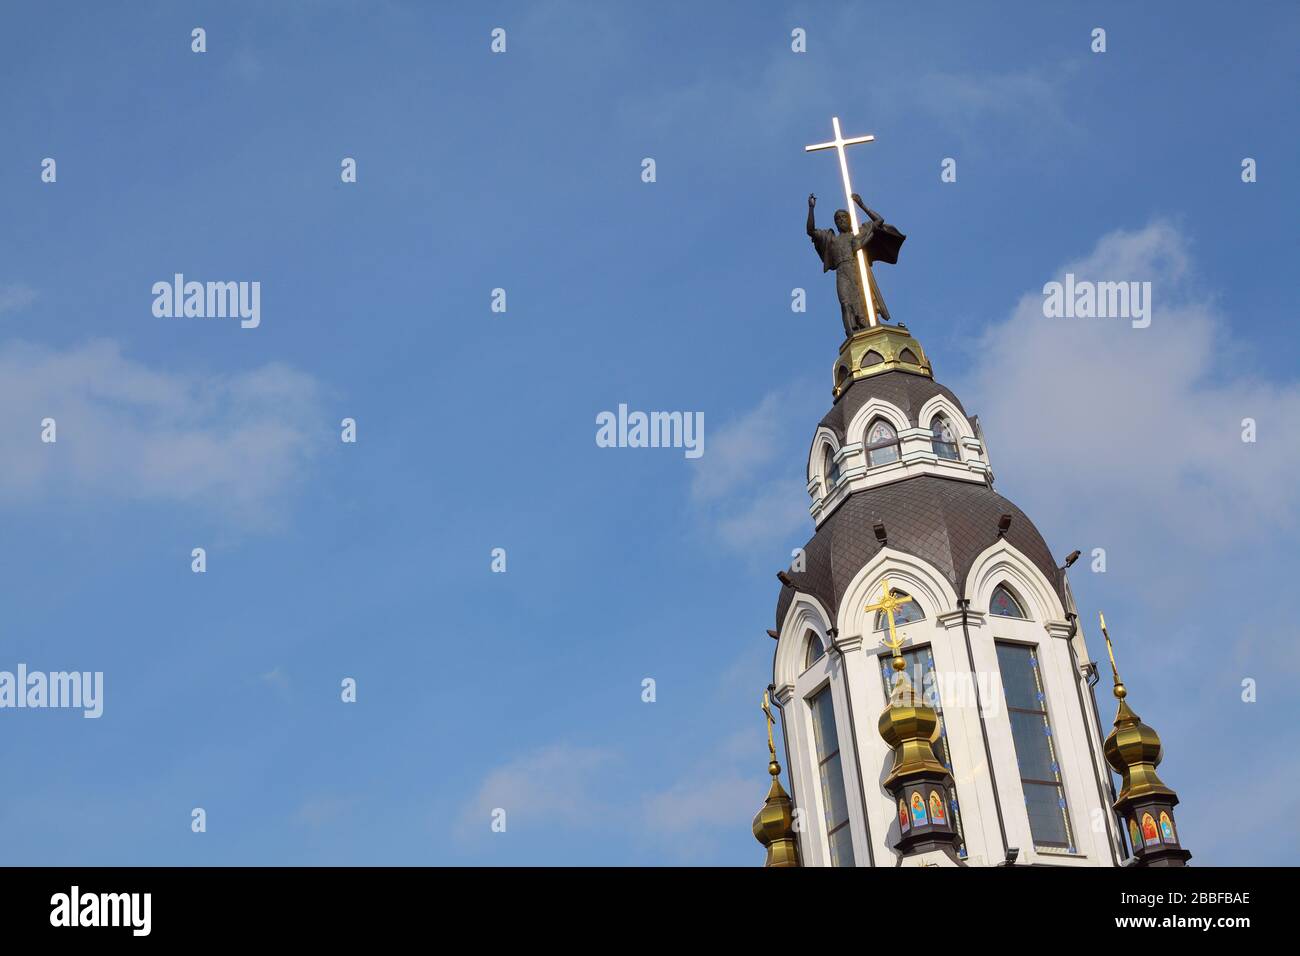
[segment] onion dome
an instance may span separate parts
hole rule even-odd
[[[1121,789],[1113,807],[1124,821],[1136,866],[1183,866],[1191,854],[1182,847],[1172,809],[1179,803],[1176,793],[1159,778],[1156,768],[1163,758],[1162,744],[1155,730],[1143,722],[1127,703],[1127,689],[1120,679],[1104,617],[1099,615],[1101,628],[1106,641],[1114,681],[1113,692],[1118,702],[1114,728],[1105,741],[1103,751],[1107,762],[1122,778]]]
[[[1141,721],[1125,700],[1126,690],[1122,683],[1115,686],[1115,695],[1119,701],[1114,727],[1104,743],[1105,759],[1122,778],[1120,799],[1129,799],[1156,794],[1173,796],[1174,792],[1161,781],[1155,769],[1163,757],[1161,740],[1155,730]]]
[[[800,863],[794,821],[792,801],[781,785],[779,778],[782,769],[776,759],[772,728],[773,720],[769,704],[769,697],[765,691],[762,701],[762,709],[766,717],[770,760],[768,770],[772,780],[765,802],[753,819],[752,831],[755,837],[767,850],[765,867],[799,867]]]
[[[955,850],[959,839],[950,809],[953,805],[953,782],[948,771],[936,757],[934,746],[940,735],[939,714],[923,698],[906,674],[906,662],[899,652],[902,642],[894,627],[894,611],[901,602],[892,593],[885,581],[881,600],[877,605],[888,615],[890,638],[887,646],[893,648],[894,684],[887,704],[878,721],[878,731],[893,752],[893,765],[881,785],[892,795],[898,811],[898,835],[892,844],[904,856],[936,850],[943,852],[960,865]]]
[[[772,783],[763,806],[754,817],[752,827],[755,838],[767,849],[765,867],[796,867],[800,865],[797,847],[797,838],[794,830],[792,802],[779,781],[781,770],[779,763],[774,758],[769,764],[769,772],[772,776]]]
[[[894,752],[893,765],[883,783],[886,788],[924,772],[946,775],[947,771],[936,758],[933,746],[939,735],[939,718],[936,710],[926,705],[905,672],[906,662],[902,657],[894,657],[893,664],[896,673],[895,684],[888,703],[880,717],[878,727],[881,736]]]

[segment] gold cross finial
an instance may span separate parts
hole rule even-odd
[[[884,578],[882,584],[883,593],[880,601],[865,606],[864,611],[882,611],[887,615],[888,625],[888,638],[881,641],[884,645],[894,651],[893,666],[895,670],[901,671],[907,666],[899,651],[904,639],[896,634],[895,625],[895,612],[904,605],[912,602],[912,598],[906,595],[902,596],[895,595],[890,587],[888,578]]]
[[[772,723],[775,723],[772,714],[771,701],[768,700],[767,691],[763,691],[763,713],[767,715],[767,752],[771,754],[772,758],[772,762],[776,763],[776,741],[772,739]]]
[[[1112,669],[1114,685],[1114,696],[1119,699],[1123,699],[1126,695],[1126,689],[1119,676],[1114,656],[1112,643],[1107,630],[1104,613],[1099,612],[1100,627],[1106,642],[1109,658]]]
[[[805,146],[805,152],[833,149],[837,152],[845,193],[847,210],[852,224],[852,235],[857,236],[859,228],[856,205],[853,200],[845,150],[846,146],[874,141],[874,135],[843,138],[838,117],[833,117],[832,122],[835,139],[828,142]],[[859,249],[856,255],[867,311],[869,324],[873,329],[878,323],[876,309],[870,289],[868,274],[869,269],[864,251]]]

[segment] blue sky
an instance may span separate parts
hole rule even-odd
[[[1296,651],[1294,592],[1300,386],[1294,328],[1297,9],[1292,4],[1108,4],[914,5],[484,4],[460,14],[423,4],[317,3],[294,9],[251,3],[10,6],[0,38],[0,634],[0,668],[105,671],[104,717],[60,711],[0,711],[4,862],[76,864],[757,863],[749,822],[767,786],[759,695],[770,678],[775,571],[811,533],[803,475],[809,437],[825,409],[840,327],[834,291],[803,234],[806,194],[818,192],[823,219],[842,203],[834,162],[801,146],[828,138],[830,115],[878,140],[851,157],[857,191],[910,236],[899,263],[879,276],[888,303],[985,428],[999,489],[1031,514],[1057,554],[1106,547],[1108,572],[1073,574],[1085,621],[1106,610],[1134,706],[1166,739],[1165,778],[1182,794],[1181,830],[1200,863],[1295,862]],[[1153,327],[1043,319],[1040,287],[1068,270],[1155,281]],[[261,281],[262,324],[154,317],[150,286],[179,272],[192,279]],[[594,416],[617,407],[705,412],[705,454],[596,447]],[[37,441],[45,415],[59,420],[57,445]],[[358,420],[357,444],[338,441],[342,417]],[[493,806],[508,809],[507,833],[488,831]],[[208,573],[190,573],[190,550],[207,548]],[[358,680],[358,703],[338,701],[344,676]],[[1245,416],[1259,420],[1259,442],[1239,442]],[[489,53],[491,28],[507,30],[507,53]],[[790,312],[792,288],[808,289],[808,313]],[[1258,160],[1259,182],[1241,183],[1242,157]],[[808,30],[808,53],[790,52],[792,28]],[[190,833],[191,808],[207,810],[208,832]],[[345,156],[357,158],[358,183],[339,182]],[[1089,52],[1093,27],[1107,29],[1107,53]],[[939,182],[944,157],[958,160],[958,182]],[[206,28],[208,53],[190,52],[193,27]],[[57,159],[57,183],[40,182],[42,158]],[[1260,682],[1256,704],[1239,699],[1245,677]],[[488,569],[496,547],[508,553],[507,574]],[[642,678],[657,680],[657,702],[641,702]],[[507,289],[507,313],[489,311],[496,287]],[[641,182],[642,158],[656,159],[657,182]]]

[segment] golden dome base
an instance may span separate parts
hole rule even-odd
[[[842,343],[833,371],[833,394],[836,399],[855,381],[893,370],[897,370],[933,378],[930,364],[921,345],[903,326],[878,325],[874,328],[857,332]]]

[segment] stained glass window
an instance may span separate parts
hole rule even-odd
[[[935,757],[952,773],[951,752],[935,672],[935,666],[932,652],[929,645],[905,650],[903,656],[908,665],[905,672],[915,688],[921,692],[923,702],[936,711],[939,721],[940,736],[934,745]],[[959,838],[959,855],[964,858],[967,853],[959,810],[956,788],[948,790],[949,807],[953,824]],[[887,654],[880,657],[881,670],[886,696],[892,694],[898,672],[893,670],[891,655]]]
[[[1005,585],[1000,585],[994,590],[990,604],[990,613],[998,616],[1023,619],[1027,617],[1020,604],[1015,597]]]
[[[1174,831],[1171,817],[1167,812],[1161,811],[1159,817],[1159,824],[1162,840],[1166,843],[1173,844],[1177,843]]]
[[[1016,756],[1032,835],[1036,846],[1063,849],[1071,853],[1076,852],[1068,811],[1059,760],[1046,705],[1046,698],[1035,648],[997,641],[996,648]]]
[[[939,458],[957,461],[960,457],[958,452],[956,436],[948,420],[942,416],[936,416],[933,420],[931,427],[932,439],[932,449]]]
[[[868,429],[866,447],[869,465],[873,467],[893,462],[899,459],[899,443],[896,431],[890,424],[882,419],[876,419]]]
[[[805,670],[823,657],[825,652],[823,643],[816,633],[809,632],[804,666]]]
[[[902,605],[894,614],[895,628],[924,618],[924,614],[917,602],[913,600]],[[875,616],[874,625],[874,631],[886,631],[888,626],[888,617],[882,611],[877,611]],[[907,597],[906,593],[897,589],[891,589],[891,594],[895,597]]]
[[[812,713],[823,803],[832,866],[851,867],[854,863],[846,795],[830,686],[828,686],[809,700]]]

